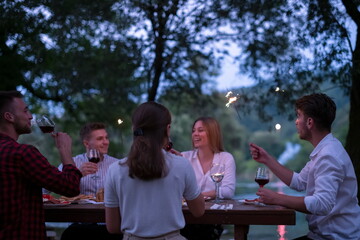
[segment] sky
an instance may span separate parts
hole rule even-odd
[[[249,86],[253,84],[253,81],[246,76],[239,73],[239,67],[234,63],[234,59],[235,57],[240,55],[241,53],[239,48],[234,43],[232,44],[228,44],[226,45],[221,42],[218,43],[219,47],[220,48],[225,49],[228,51],[229,55],[223,55],[224,58],[222,67],[221,71],[222,73],[217,79],[217,89],[221,91],[226,91],[234,88],[246,86]]]
[[[221,91],[226,91],[231,89],[234,88],[245,86],[249,86],[253,84],[253,80],[249,79],[246,75],[240,75],[238,71],[238,67],[233,63],[231,59],[227,58],[225,58],[222,68],[222,73],[217,79],[217,89]]]

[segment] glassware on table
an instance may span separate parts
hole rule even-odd
[[[36,119],[36,123],[43,133],[54,133],[55,127],[55,123],[48,117],[44,115],[39,118]]]
[[[220,203],[221,201],[219,197],[219,185],[222,180],[224,177],[225,169],[225,165],[223,164],[214,163],[211,168],[210,171],[210,175],[212,180],[215,184],[215,188],[216,196],[214,202],[216,203]]]
[[[256,182],[259,184],[259,187],[263,187],[265,184],[269,183],[269,170],[265,167],[259,167],[256,172],[255,181]]]

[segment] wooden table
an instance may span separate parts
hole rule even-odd
[[[226,210],[212,209],[209,208],[214,204],[206,201],[206,207],[205,214],[201,217],[197,218],[193,217],[187,207],[183,207],[183,213],[187,224],[225,224],[234,225],[234,240],[242,240],[247,239],[247,235],[249,230],[249,225],[295,225],[296,221],[296,217],[295,210],[289,209],[279,206],[270,205],[266,206],[251,205],[245,204],[235,200],[226,200],[221,204],[233,204],[233,209]],[[105,222],[105,216],[104,205],[84,204],[72,204],[65,206],[57,206],[45,205],[45,216],[46,222]]]

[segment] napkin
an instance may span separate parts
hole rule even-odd
[[[214,204],[209,208],[211,209],[215,210],[214,209],[224,210],[228,210],[233,208],[233,204],[226,204],[224,205]]]

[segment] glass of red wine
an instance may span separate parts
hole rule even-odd
[[[269,172],[267,168],[263,167],[259,167],[256,172],[255,181],[256,182],[258,183],[260,187],[262,187],[268,183],[269,183]]]
[[[39,118],[36,119],[37,124],[39,128],[40,128],[43,133],[50,133],[54,134],[55,132],[55,123],[48,117],[44,115]]]
[[[100,154],[98,150],[96,149],[88,149],[87,152],[87,157],[90,163],[91,162],[92,162],[97,164],[100,160]],[[96,180],[100,179],[100,176],[97,176],[95,172],[91,178],[95,180]]]
[[[87,154],[87,156],[89,160],[89,162],[98,163],[100,160],[100,154],[98,150],[96,149],[88,149]]]

